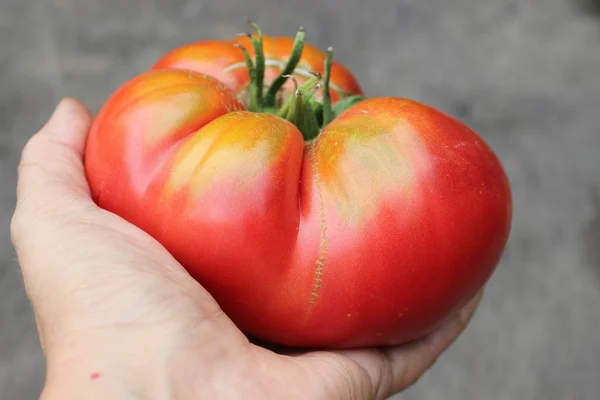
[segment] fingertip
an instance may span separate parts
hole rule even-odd
[[[55,140],[67,145],[75,147],[78,151],[82,149],[86,137],[92,120],[91,114],[85,105],[75,98],[65,97],[58,104],[46,125],[39,133],[49,135]]]
[[[91,119],[91,114],[85,105],[75,98],[69,97],[64,97],[58,104],[49,122],[54,123],[73,122],[73,119],[78,120],[74,122],[81,122],[88,123]]]
[[[424,340],[429,343],[430,349],[435,353],[442,353],[460,336],[470,323],[478,307],[483,295],[483,288],[469,301],[448,321],[436,332],[435,332]]]
[[[392,392],[394,393],[412,386],[437,360],[457,339],[466,329],[473,317],[483,296],[483,287],[478,293],[436,331],[431,334],[406,345],[394,347],[385,350],[387,357],[396,368],[392,373],[393,377]]]
[[[90,118],[90,113],[86,106],[81,102],[77,99],[72,97],[65,97],[58,103],[57,109],[67,113],[73,114],[84,115]]]

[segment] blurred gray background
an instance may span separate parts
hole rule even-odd
[[[323,47],[335,45],[336,58],[354,70],[368,94],[411,97],[457,116],[477,130],[487,140],[503,160],[513,186],[515,211],[512,237],[501,265],[491,280],[481,308],[466,333],[413,388],[399,397],[403,399],[522,399],[559,400],[600,399],[600,9],[593,0],[373,0],[309,0],[218,0],[0,0],[0,400],[37,399],[44,377],[44,363],[7,230],[15,202],[15,172],[22,145],[43,124],[60,98],[66,95],[81,98],[94,112],[117,86],[148,67],[172,47],[203,38],[227,38],[247,28],[243,19],[246,14],[259,22],[268,34],[293,35],[298,24],[306,26],[309,41]]]

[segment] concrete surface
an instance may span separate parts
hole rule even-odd
[[[44,367],[31,314],[9,240],[8,225],[14,204],[15,168],[22,144],[43,124],[56,103],[64,94],[79,97],[95,111],[118,84],[149,66],[169,48],[200,38],[229,37],[246,28],[243,18],[246,14],[259,21],[267,33],[291,35],[300,23],[307,28],[309,40],[320,46],[335,45],[337,58],[353,69],[370,95],[406,96],[428,103],[458,116],[481,133],[499,154],[512,180],[516,216],[511,241],[501,266],[491,280],[483,305],[469,329],[426,376],[400,399],[512,399],[571,400],[600,399],[600,121],[600,8],[591,0],[379,0],[368,3],[362,0],[309,1],[225,0],[0,0],[0,309],[0,400],[36,399],[44,379]]]

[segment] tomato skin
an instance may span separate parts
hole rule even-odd
[[[512,207],[509,182],[497,157],[480,137],[462,123],[426,105],[399,98],[373,98],[356,104],[330,123],[314,141],[305,143],[296,126],[274,115],[247,112],[229,87],[213,78],[189,70],[156,68],[129,81],[109,99],[93,122],[86,148],[85,168],[93,197],[98,205],[123,217],[156,238],[212,294],[227,314],[246,333],[284,346],[342,348],[402,344],[430,333],[470,299],[490,277],[501,256],[510,231]]]
[[[351,108],[325,128],[314,144],[316,169],[303,168],[301,200],[300,251],[296,264],[301,270],[312,263],[312,283],[318,294],[305,326],[296,318],[286,324],[287,333],[272,328],[275,333],[260,332],[275,341],[289,341],[300,330],[295,343],[347,347],[390,345],[408,342],[430,333],[475,295],[491,275],[501,256],[510,231],[512,206],[509,182],[498,159],[480,137],[462,123],[430,107],[409,100],[392,98],[368,99]],[[314,271],[318,270],[316,249],[321,249],[322,268],[319,286]],[[322,212],[318,213],[320,198]]]
[[[225,84],[232,90],[238,93],[245,89],[249,82],[249,75],[245,66],[243,54],[234,44],[239,44],[245,47],[251,56],[256,55],[248,37],[239,37],[231,41],[209,40],[196,42],[174,49],[163,56],[151,69],[172,68],[187,69],[213,76]],[[265,83],[269,84],[280,74],[289,56],[294,40],[289,37],[272,37],[264,35],[264,52],[267,63],[265,74]],[[363,95],[364,93],[358,82],[351,72],[341,64],[333,62],[331,76],[331,98],[334,103],[345,97],[352,95]],[[325,53],[312,45],[305,43],[301,59],[294,75],[300,85],[311,77],[310,72],[324,73]],[[293,93],[293,83],[289,80],[285,85],[286,93]],[[316,98],[322,98],[322,89],[315,94]]]

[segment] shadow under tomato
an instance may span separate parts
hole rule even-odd
[[[298,355],[310,352],[319,350],[320,349],[297,348],[283,346],[264,341],[251,336],[247,336],[248,340],[253,344],[260,347],[264,348],[273,352],[280,355]]]

